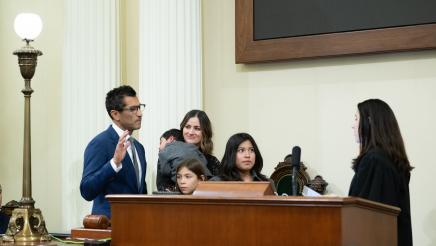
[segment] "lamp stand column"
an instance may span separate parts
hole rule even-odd
[[[38,56],[42,55],[42,52],[33,48],[27,41],[27,45],[19,50],[15,51],[13,54],[18,56],[18,60],[21,74],[25,81],[25,87],[22,91],[25,99],[24,118],[23,174],[23,184],[22,195],[19,208],[14,209],[8,225],[8,229],[3,237],[4,242],[24,243],[26,246],[28,243],[50,241],[51,239],[47,231],[43,217],[40,209],[35,209],[34,206],[35,202],[32,197],[31,166],[31,136],[30,113],[30,100],[33,90],[30,85],[31,80],[35,72]]]

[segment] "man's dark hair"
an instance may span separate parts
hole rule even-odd
[[[174,137],[176,141],[184,141],[183,136],[181,130],[177,129],[171,129],[169,130],[168,130],[162,134],[161,138],[168,140],[168,138],[172,136]]]
[[[129,97],[135,97],[136,93],[134,89],[130,86],[126,85],[122,85],[109,91],[106,96],[106,102],[105,100],[106,109],[108,113],[112,120],[112,117],[110,113],[112,110],[121,111],[122,111],[125,106],[126,106],[123,101],[124,97],[128,96]]]

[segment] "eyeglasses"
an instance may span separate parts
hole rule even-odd
[[[146,105],[144,104],[140,104],[138,105],[132,106],[124,108],[121,110],[126,110],[132,113],[137,113],[138,111],[138,110],[142,112],[144,111]]]

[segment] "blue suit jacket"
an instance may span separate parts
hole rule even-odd
[[[111,218],[110,205],[105,196],[109,194],[147,194],[145,179],[146,169],[146,163],[144,147],[136,140],[135,145],[141,164],[142,174],[141,183],[141,187],[138,187],[135,170],[130,156],[127,153],[122,161],[122,168],[117,174],[113,169],[110,163],[114,153],[119,137],[113,127],[109,125],[109,128],[98,135],[90,142],[86,148],[84,155],[84,166],[80,189],[82,197],[88,201],[94,201],[92,210],[92,214],[105,215]]]
[[[2,212],[0,212],[0,234],[4,234],[6,231],[7,230],[10,217],[5,214]]]

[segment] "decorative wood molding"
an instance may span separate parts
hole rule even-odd
[[[164,195],[160,196],[140,195],[133,195],[121,194],[119,195],[107,195],[107,199],[110,201],[111,205],[116,204],[133,204],[137,203],[146,204],[178,204],[182,205],[189,204],[200,204],[204,205],[227,204],[254,205],[262,205],[274,203],[277,205],[304,206],[313,206],[313,205],[325,207],[356,206],[363,208],[376,209],[386,214],[397,215],[401,210],[397,207],[357,197],[322,196],[318,197],[272,196],[269,195],[261,197],[232,197],[210,196],[178,195]]]

